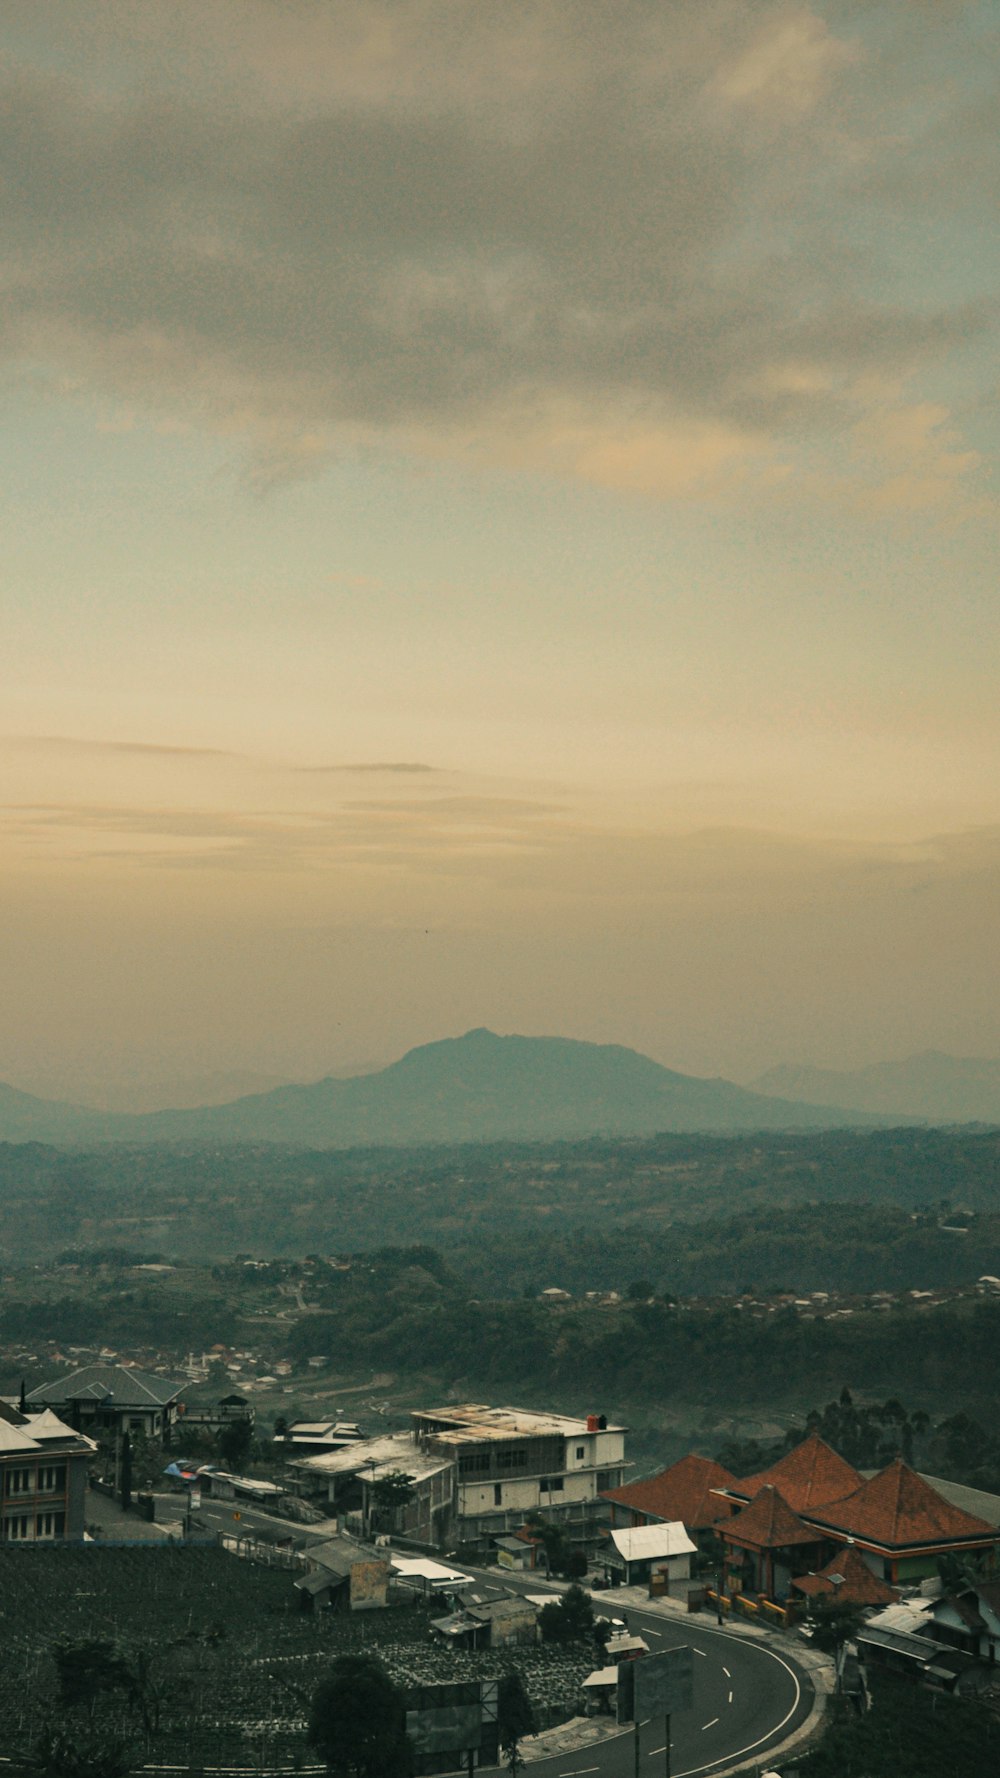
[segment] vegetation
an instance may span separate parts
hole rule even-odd
[[[544,1605],[539,1614],[538,1622],[544,1640],[554,1642],[567,1642],[583,1640],[593,1635],[594,1623],[593,1605],[590,1595],[578,1585],[573,1584],[552,1603]]]
[[[861,1717],[846,1710],[834,1717],[817,1750],[797,1761],[801,1778],[905,1778],[940,1778],[943,1773],[955,1778],[994,1778],[1000,1767],[1000,1719],[979,1703],[923,1690],[909,1679],[875,1675],[872,1682],[873,1708]]]
[[[339,1657],[317,1687],[312,1700],[307,1733],[308,1742],[326,1763],[327,1771],[336,1778],[406,1778],[412,1770],[412,1748],[405,1731],[402,1696],[379,1661],[362,1654]]]

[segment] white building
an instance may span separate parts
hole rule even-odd
[[[414,1500],[401,1513],[397,1530],[421,1541],[443,1544],[447,1540],[488,1546],[492,1538],[517,1530],[536,1512],[564,1526],[569,1535],[584,1539],[594,1530],[602,1493],[621,1484],[625,1469],[623,1426],[610,1426],[602,1415],[576,1418],[527,1410],[468,1405],[412,1413],[412,1431],[356,1442],[336,1452],[302,1460],[294,1466],[315,1480],[326,1480],[330,1507],[336,1512],[359,1512],[361,1523],[367,1524],[372,1485],[387,1475],[402,1472],[414,1479]]]

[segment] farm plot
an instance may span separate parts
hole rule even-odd
[[[376,1654],[399,1684],[483,1677],[516,1665],[544,1724],[571,1714],[592,1650],[534,1646],[500,1654],[455,1652],[430,1639],[427,1610],[413,1605],[362,1614],[301,1612],[289,1573],[239,1560],[220,1549],[176,1545],[120,1548],[80,1545],[0,1548],[0,1630],[5,1657],[0,1665],[0,1754],[21,1754],[57,1719],[80,1729],[92,1723],[133,1738],[140,1758],[163,1764],[200,1766],[231,1763],[290,1764],[304,1753],[303,1736],[312,1694],[329,1661],[339,1654],[361,1650]],[[60,1709],[54,1649],[59,1642],[113,1641],[135,1683],[91,1694],[80,1704]]]

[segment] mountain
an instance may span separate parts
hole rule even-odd
[[[23,1143],[32,1141],[57,1143],[83,1141],[102,1138],[109,1120],[105,1114],[73,1104],[43,1099],[0,1082],[0,1141]]]
[[[751,1083],[751,1091],[816,1105],[851,1107],[873,1113],[939,1123],[974,1122],[1000,1123],[1000,1060],[956,1057],[933,1049],[896,1061],[880,1063],[854,1071],[839,1071],[796,1065],[777,1066]]]
[[[345,1080],[330,1077],[309,1085],[289,1085],[220,1105],[128,1116],[83,1112],[90,1127],[73,1129],[69,1106],[50,1107],[58,1122],[46,1139],[57,1141],[96,1139],[144,1142],[163,1140],[262,1141],[317,1146],[413,1145],[483,1140],[576,1138],[599,1134],[642,1135],[662,1131],[743,1132],[757,1130],[830,1128],[873,1119],[760,1096],[724,1080],[692,1077],[671,1071],[632,1050],[565,1039],[500,1036],[480,1028],[461,1037],[419,1046],[383,1070]],[[0,1104],[0,1139],[26,1139],[9,1135]],[[36,1116],[32,1137],[45,1140],[41,1115]]]

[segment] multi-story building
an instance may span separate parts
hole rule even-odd
[[[96,1447],[92,1441],[61,1422],[50,1410],[29,1417],[4,1404],[0,1404],[0,1541],[14,1543],[61,1540],[79,1540],[83,1537],[88,1463]]]
[[[456,1535],[463,1542],[483,1542],[521,1527],[528,1516],[539,1513],[583,1540],[594,1530],[601,1493],[621,1485],[625,1468],[624,1443],[626,1427],[608,1424],[606,1416],[591,1414],[584,1419],[512,1408],[493,1408],[473,1404],[413,1413],[413,1438],[421,1449],[450,1454],[455,1466]]]
[[[488,1548],[492,1539],[519,1529],[535,1513],[562,1525],[570,1536],[583,1542],[596,1532],[602,1491],[619,1486],[624,1475],[624,1427],[609,1425],[603,1415],[583,1419],[511,1408],[493,1408],[472,1404],[412,1413],[412,1431],[354,1443],[344,1449],[300,1461],[293,1466],[315,1481],[326,1481],[330,1506],[337,1512],[358,1512],[360,1526],[370,1524],[370,1497],[377,1482],[391,1474],[407,1474],[414,1480],[411,1505],[400,1510],[395,1530],[420,1541],[440,1544],[457,1541]]]

